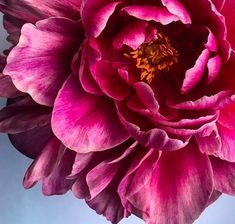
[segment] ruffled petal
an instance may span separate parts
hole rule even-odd
[[[228,162],[215,157],[210,157],[211,165],[212,163],[214,182],[214,186],[216,190],[222,193],[224,193],[229,194],[234,196],[235,194],[235,163]]]
[[[127,199],[132,212],[134,212],[146,221],[146,223],[152,224],[173,223],[192,223],[201,213],[205,208],[213,190],[212,172],[209,160],[205,154],[201,154],[197,149],[196,145],[191,144],[185,148],[176,152],[163,152],[156,165],[152,173],[151,179],[143,187],[133,194],[132,193],[132,188],[128,188],[125,196]]]
[[[52,171],[55,165],[55,158],[57,158],[58,151],[59,147],[61,144],[59,140],[54,137],[52,137],[43,149],[41,153],[28,169],[25,175],[23,184],[26,189],[30,188],[34,186],[37,182],[38,181],[48,176]]]
[[[172,14],[164,7],[159,7],[144,5],[138,6],[140,5],[137,5],[133,6],[124,7],[121,12],[124,12],[131,16],[135,17],[142,20],[149,21],[153,20],[153,21],[161,23],[162,25],[166,25],[172,22],[178,21],[180,20],[178,17],[178,16]]]
[[[31,24],[26,24],[22,29],[21,37],[18,44],[10,53],[7,59],[7,64],[3,72],[6,75],[11,76],[13,82],[16,87],[23,92],[29,93],[35,101],[41,104],[52,106],[58,91],[67,77],[71,72],[70,64],[75,50],[79,45],[80,39],[83,35],[79,33],[79,28],[78,24],[68,19],[62,18],[51,18],[38,22],[35,26]]]
[[[130,137],[129,136],[118,119],[114,105],[105,98],[92,95],[84,92],[75,76],[72,75],[67,79],[56,100],[52,118],[52,128],[57,137],[69,148],[81,153],[86,153],[92,151],[102,151],[116,146],[120,144]]]

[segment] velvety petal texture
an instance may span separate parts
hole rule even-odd
[[[88,206],[114,224],[134,213],[147,224],[193,224],[207,206],[216,201],[222,193],[235,195],[235,85],[235,36],[233,30],[235,24],[234,13],[235,1],[229,0],[148,0],[144,1],[134,0],[50,0],[0,0],[0,11],[4,13],[3,23],[8,35],[7,40],[12,44],[0,56],[0,97],[7,97],[7,105],[0,110],[0,131],[7,134],[15,148],[33,160],[25,175],[23,184],[26,189],[33,187],[37,182],[42,181],[42,191],[44,195],[59,195],[71,190],[77,199],[84,199]]]
[[[22,29],[21,37],[18,44],[11,52],[7,59],[7,64],[3,72],[4,74],[9,75],[17,88],[23,92],[29,93],[35,101],[41,104],[50,106],[53,105],[54,100],[61,86],[71,71],[70,63],[74,53],[74,49],[79,46],[79,43],[82,37],[82,33],[79,31],[78,24],[68,19],[62,18],[51,18],[37,22],[36,26],[27,23]],[[48,46],[52,46],[49,49]],[[34,82],[36,78],[37,82]]]

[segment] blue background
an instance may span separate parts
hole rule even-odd
[[[42,195],[41,190],[41,185],[39,182],[33,189],[25,190],[22,186],[22,181],[25,171],[32,161],[22,155],[12,147],[6,135],[0,133],[0,224],[63,224],[67,223],[80,224],[108,224],[104,217],[98,215],[86,205],[84,201],[74,198],[70,192],[62,196],[53,196],[47,197]],[[206,209],[199,219],[194,224],[235,224],[235,198],[227,196],[223,196],[213,204],[213,205]],[[6,35],[2,27],[2,14],[0,14],[0,51],[1,51],[10,45],[5,41]],[[143,224],[143,221],[133,216],[123,220],[119,224]],[[0,98],[0,109],[4,104],[5,100]]]

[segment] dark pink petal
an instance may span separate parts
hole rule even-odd
[[[52,118],[52,128],[57,137],[69,148],[81,153],[85,153],[93,151],[102,151],[116,146],[125,141],[129,136],[121,124],[118,118],[114,107],[110,101],[103,97],[94,96],[87,93],[80,86],[76,76],[70,76],[65,83],[60,92],[56,100]]]
[[[138,22],[129,23],[114,37],[113,41],[113,45],[114,49],[119,49],[124,45],[126,45],[130,47],[135,50],[136,49],[145,41],[145,30],[148,24],[146,23],[148,22],[140,21],[136,21]]]
[[[130,94],[131,90],[130,86],[120,78],[118,74],[114,64],[113,65],[111,61],[101,60],[96,63],[96,64],[92,66],[91,71],[93,75],[94,78],[102,91],[108,96],[116,100],[122,100],[124,99]]]
[[[230,161],[231,162],[235,162],[235,154],[234,150],[235,144],[235,118],[234,114],[235,108],[235,103],[228,105],[221,110],[220,112],[220,116],[217,123],[218,133],[220,137],[222,146],[219,152],[217,152],[217,156],[224,160]]]
[[[126,128],[130,135],[135,139],[141,144],[148,148],[153,148],[159,150],[176,150],[184,147],[188,142],[187,140],[185,141],[178,139],[170,138],[164,129],[153,127],[145,128],[150,125],[148,120],[145,118],[133,112],[131,112],[121,104],[117,104],[118,112],[121,121]]]
[[[192,144],[183,149],[173,152],[163,152],[156,165],[152,173],[151,179],[142,188],[132,194],[133,188],[128,189],[125,196],[129,202],[131,210],[138,214],[148,223],[154,224],[171,223],[192,223],[201,213],[205,208],[212,192],[213,191],[212,172],[209,160],[206,155],[200,153],[197,149],[196,145]]]
[[[161,0],[163,5],[168,9],[168,11],[177,16],[182,22],[182,23],[187,24],[191,24],[191,20],[190,16],[187,11],[181,3],[177,0]]]
[[[194,101],[187,101],[174,104],[173,102],[168,102],[168,106],[172,108],[186,110],[198,110],[196,111],[212,108],[216,108],[222,100],[228,96],[229,95],[229,91],[222,91],[213,95],[207,96],[206,95]]]
[[[49,139],[53,137],[53,134],[50,125],[51,124],[41,127],[36,127],[27,131],[22,132],[17,134],[11,134],[9,135],[9,139],[16,149],[28,157],[29,157],[34,159],[38,157],[47,143],[48,143]]]
[[[212,0],[213,4],[216,6],[219,11],[223,8],[224,4],[227,0]]]
[[[196,138],[199,149],[202,153],[206,153],[208,155],[213,155],[217,156],[219,152],[221,149],[221,139],[219,135],[217,129],[213,130],[211,134],[207,136],[202,136],[196,135]]]
[[[153,6],[143,5],[139,6],[138,5],[134,6],[128,6],[123,8],[122,11],[126,13],[131,16],[135,17],[142,20],[149,21],[153,20],[162,24],[162,25],[166,25],[172,22],[180,20],[178,16],[172,14],[164,7],[157,7]]]
[[[43,149],[42,152],[37,158],[31,165],[28,169],[25,175],[23,184],[25,188],[30,188],[34,186],[37,182],[38,181],[46,177],[51,173],[54,168],[55,164],[55,160],[56,160],[60,145],[61,145],[60,141],[56,138],[52,137]]]
[[[11,78],[8,76],[6,76],[0,73],[0,96],[3,97],[12,98],[17,97],[22,95],[23,93],[21,92],[17,89],[16,88],[12,82]]]
[[[51,109],[44,106],[42,106],[38,105],[31,100],[30,97],[24,97],[17,102],[8,106],[4,108],[0,111],[0,131],[5,133],[14,134],[24,132],[37,127],[41,127],[45,126],[50,123],[51,113]]]
[[[205,49],[204,49],[201,54],[196,61],[194,66],[193,67],[186,71],[185,76],[181,90],[182,93],[184,94],[189,92],[192,88],[196,86],[201,79],[203,75],[205,72],[205,68],[206,68],[210,53],[209,50]]]
[[[88,58],[86,57],[89,57],[89,52],[87,44],[84,44],[83,47],[81,55],[81,61],[77,60],[75,61],[76,65],[75,64],[77,72],[73,70],[73,71],[76,75],[77,73],[79,74],[80,82],[84,90],[89,93],[97,95],[103,95],[103,93],[93,77],[90,71]]]
[[[127,163],[127,160],[125,160],[128,156],[128,155],[132,153],[136,148],[137,143],[134,143],[128,148],[123,152],[123,154],[117,156],[116,158],[114,157],[107,160],[107,159],[94,168],[87,174],[86,178],[87,184],[90,190],[91,198],[95,197],[105,189],[111,182],[114,178],[116,174],[117,176],[119,172],[120,174],[120,170],[125,164],[121,165],[124,159]],[[99,177],[103,177],[102,179]]]
[[[231,195],[235,195],[235,163],[228,162],[215,157],[210,157],[211,165],[212,163],[214,182],[214,186],[216,190],[222,193],[230,194]]]
[[[22,29],[21,37],[18,44],[10,53],[7,59],[7,64],[3,72],[6,75],[11,76],[13,82],[16,87],[23,92],[29,93],[36,102],[45,105],[52,105],[57,94],[64,81],[71,72],[70,64],[75,50],[78,47],[80,38],[82,37],[79,33],[79,28],[78,24],[68,19],[62,18],[51,18],[37,22],[36,26],[27,23]]]
[[[54,1],[46,0],[0,0],[0,9],[4,14],[6,13],[18,19],[22,19],[28,22],[34,23],[39,20],[42,19],[54,16],[61,17],[72,18],[70,19],[78,20],[80,16],[79,12],[81,3],[83,1],[79,0],[52,0]]]
[[[222,194],[222,193],[216,190],[214,190],[210,197],[209,202],[208,200],[207,206],[208,206],[215,202]]]
[[[68,179],[67,176],[71,173],[73,162],[74,162],[75,154],[74,152],[66,148],[62,145],[61,146],[58,155],[57,160],[55,160],[55,166],[53,170],[50,174],[50,175],[44,178],[42,182],[42,191],[44,195],[51,195],[58,194],[56,195],[64,194],[69,190],[70,190],[74,182],[74,180]]]
[[[232,0],[226,0],[224,6],[222,10],[222,14],[224,15],[226,24],[228,31],[228,39],[233,49],[235,49],[235,32],[234,34],[235,20],[234,16],[235,2]]]
[[[84,7],[82,11],[82,18],[88,34],[94,37],[98,37],[105,28],[107,23],[109,19],[115,11],[115,10],[117,6],[120,2],[111,2],[106,4],[100,8],[93,14],[89,16],[88,15],[89,12],[86,11],[90,10],[86,8],[88,7],[89,9],[89,1],[88,1],[84,4],[83,8]]]
[[[129,213],[125,211],[123,206],[122,206],[120,198],[118,194],[116,193],[117,189],[114,188],[116,187],[110,186],[107,188],[94,198],[95,199],[89,200],[88,199],[87,204],[99,214],[103,214],[107,219],[109,221],[114,224],[117,224],[123,217],[127,217],[129,214]]]

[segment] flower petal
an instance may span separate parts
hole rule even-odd
[[[10,53],[7,59],[7,64],[3,72],[6,75],[11,76],[13,82],[16,87],[23,92],[29,93],[35,101],[41,104],[52,106],[58,91],[67,77],[71,72],[70,64],[75,50],[79,45],[79,39],[82,37],[79,34],[79,28],[78,24],[68,19],[62,18],[51,18],[38,22],[35,26],[31,24],[24,25],[22,29],[22,34],[18,44]]]
[[[114,106],[105,98],[92,95],[84,92],[75,76],[71,75],[65,83],[56,100],[52,118],[52,128],[57,137],[69,148],[81,153],[86,153],[92,151],[102,151],[116,146],[120,144],[130,137],[129,136],[119,121]]]
[[[233,0],[226,0],[224,6],[222,10],[222,14],[225,16],[225,20],[228,31],[227,33],[228,35],[228,39],[233,49],[235,49],[235,35],[234,31],[235,23],[234,13],[235,3]]]
[[[108,21],[112,15],[115,11],[116,8],[120,2],[114,2],[108,3],[102,6],[96,11],[93,12],[94,14],[91,13],[90,7],[93,8],[96,6],[92,5],[91,1],[86,1],[84,5],[83,6],[81,14],[82,14],[82,18],[88,34],[94,37],[98,37],[104,29],[105,28]],[[98,5],[96,2],[95,5],[97,4]]]
[[[228,162],[212,156],[210,159],[212,166],[213,170],[214,182],[214,186],[217,191],[235,196],[235,163]]]
[[[18,100],[14,103],[4,108],[0,111],[0,131],[5,133],[14,134],[15,134],[27,131],[34,128],[39,127],[45,126],[50,123],[51,113],[51,112],[50,108],[36,104],[30,97],[25,97],[23,98]]]
[[[131,190],[127,190],[126,197],[131,205],[132,211],[134,211],[138,214],[142,214],[142,218],[148,223],[154,224],[171,223],[192,223],[201,213],[205,208],[212,192],[212,172],[209,160],[206,155],[200,153],[197,149],[196,145],[193,144],[181,150],[173,152],[163,152],[153,172],[151,178],[142,189],[133,194],[127,193]]]
[[[42,152],[37,158],[31,165],[28,169],[25,175],[23,184],[26,189],[30,188],[34,186],[37,182],[38,181],[48,176],[52,171],[55,165],[55,161],[57,157],[59,147],[61,143],[57,138],[53,137],[52,137],[43,149]]]
[[[166,25],[172,22],[177,21],[179,20],[178,16],[172,14],[164,7],[159,7],[144,5],[138,6],[140,5],[134,5],[136,6],[131,6],[125,7],[121,10],[131,16],[135,17],[142,20],[149,21],[153,20],[153,21],[161,23],[162,25]]]

